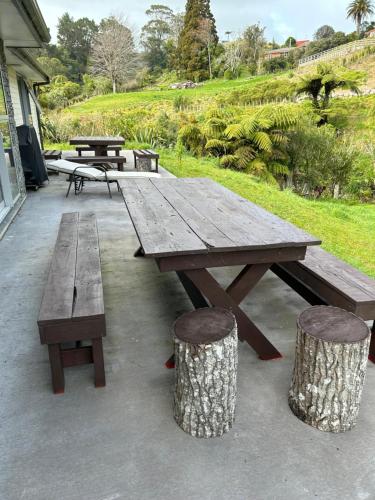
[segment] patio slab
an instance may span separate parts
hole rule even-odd
[[[261,362],[247,344],[240,344],[239,351],[238,395],[236,422],[233,429],[222,438],[203,440],[192,438],[177,427],[172,416],[174,371],[165,369],[164,363],[172,352],[171,325],[178,316],[192,307],[175,275],[158,271],[153,261],[132,257],[138,242],[120,194],[113,190],[113,200],[109,199],[105,186],[89,184],[81,195],[65,198],[65,176],[52,176],[48,186],[30,195],[0,244],[0,371],[1,383],[0,427],[0,498],[6,500],[130,500],[201,499],[206,500],[337,499],[375,499],[375,365],[369,364],[358,426],[352,431],[338,435],[322,433],[300,422],[289,410],[287,397],[294,357],[295,321],[297,316],[308,304],[271,273],[264,277],[243,307],[285,357],[279,361]],[[62,212],[95,210],[99,230],[108,335],[104,340],[107,387],[94,389],[91,365],[66,369],[66,388],[64,396],[52,395],[47,348],[40,345],[36,319]],[[229,268],[215,273],[222,282],[229,283],[237,270]]]

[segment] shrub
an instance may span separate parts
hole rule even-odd
[[[324,193],[333,196],[335,192],[335,187],[339,186],[341,190],[345,190],[351,173],[353,169],[356,152],[353,147],[339,138],[335,129],[329,125],[317,127],[312,122],[305,122],[289,133],[290,139],[288,143],[287,150],[289,157],[289,166],[295,188],[301,193],[311,194],[315,192],[320,194]]]
[[[235,76],[232,70],[228,68],[228,69],[225,70],[224,74],[224,78],[227,80],[234,80],[235,78]]]

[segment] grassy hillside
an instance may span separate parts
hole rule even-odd
[[[205,82],[196,88],[192,89],[175,89],[149,90],[125,93],[111,94],[91,98],[85,102],[74,105],[66,109],[66,112],[71,112],[75,114],[81,114],[101,112],[126,109],[136,106],[147,106],[156,102],[170,102],[179,96],[183,96],[194,102],[204,99],[212,99],[219,95],[235,89],[248,89],[262,82],[275,78],[273,75],[264,75],[250,78],[240,78],[236,80],[231,80],[217,79]]]

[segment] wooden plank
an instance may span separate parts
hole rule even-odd
[[[280,262],[287,262],[304,259],[306,251],[306,247],[287,247],[283,248],[273,248],[243,251],[221,252],[203,254],[187,255],[180,254],[157,258],[156,261],[161,272],[176,271],[182,271],[190,269],[195,269],[231,266],[253,264],[262,264]]]
[[[206,245],[200,240],[192,230],[155,186],[150,181],[150,179],[129,179],[125,181],[119,181],[120,186],[125,202],[144,253],[146,257],[166,256],[178,253],[184,254],[205,253],[209,252]]]
[[[285,270],[314,292],[325,301],[329,304],[337,306],[353,312],[366,320],[375,319],[375,281],[329,253],[319,248],[312,247],[308,249],[305,261],[299,262],[291,262],[280,265],[280,268]]]
[[[78,320],[89,317],[92,318],[104,315],[104,303],[102,282],[99,247],[99,243],[96,218],[94,213],[88,213],[79,215],[78,233],[77,254],[75,284],[75,298],[72,316],[73,320]]]
[[[320,248],[310,248],[306,255],[306,261],[302,262],[301,264],[323,280],[330,284],[352,298],[357,301],[371,301],[375,302],[375,280],[367,276],[363,273],[341,260],[337,258],[328,252]]]
[[[75,280],[76,256],[78,232],[78,213],[67,213],[62,216],[57,239],[46,285],[39,314],[38,324],[42,324],[49,321],[54,320],[62,321],[65,320],[70,320],[72,314],[73,300],[73,295]]]
[[[232,240],[224,233],[220,229],[214,221],[206,217],[205,213],[196,208],[194,199],[187,197],[181,184],[166,182],[153,183],[160,192],[180,215],[193,231],[204,243],[207,248],[217,251],[221,251],[230,248],[237,248],[237,243]]]
[[[186,202],[185,206],[179,206],[176,210],[182,218],[189,217],[188,211],[193,207],[198,211],[232,241],[238,250],[263,248],[319,244],[319,240],[296,227],[226,189],[210,179],[152,179],[153,184],[162,190],[162,183],[169,183],[185,198]],[[207,236],[203,231],[197,235],[204,241]],[[215,247],[210,247],[210,251],[215,251]]]
[[[91,145],[120,145],[124,144],[125,140],[123,137],[119,136],[77,136],[70,139],[70,145],[82,145],[86,144]]]

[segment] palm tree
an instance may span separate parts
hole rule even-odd
[[[320,124],[327,124],[328,117],[327,113],[332,92],[338,88],[348,89],[358,94],[360,92],[358,86],[362,76],[360,72],[354,72],[348,73],[343,70],[339,71],[328,64],[321,63],[317,65],[316,72],[302,77],[297,89],[297,95],[307,94],[311,100],[315,109],[321,116]]]
[[[347,9],[347,18],[352,18],[356,24],[356,26],[358,37],[360,36],[362,22],[368,17],[374,13],[374,5],[372,0],[353,0],[349,5]]]

